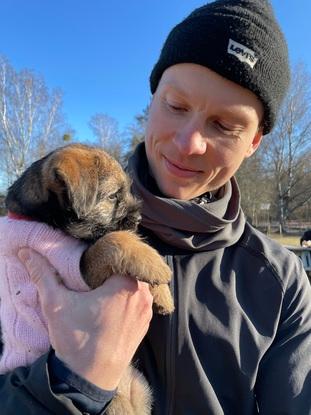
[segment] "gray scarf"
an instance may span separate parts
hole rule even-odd
[[[177,247],[195,251],[204,251],[227,247],[237,242],[240,238],[244,230],[245,218],[240,206],[240,192],[236,181],[233,177],[223,188],[219,199],[208,203],[200,204],[193,201],[187,201],[165,197],[160,192],[150,174],[146,156],[144,143],[140,143],[128,163],[128,173],[133,181],[132,190],[136,197],[142,200],[142,226],[150,230],[162,240]]]

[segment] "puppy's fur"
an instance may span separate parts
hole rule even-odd
[[[9,211],[47,224],[59,229],[76,238],[89,242],[89,246],[81,258],[81,272],[87,284],[92,288],[96,288],[113,274],[129,275],[150,284],[156,311],[163,314],[171,313],[174,308],[170,292],[167,284],[171,277],[170,269],[155,250],[143,242],[135,232],[140,219],[139,204],[130,193],[130,181],[118,163],[103,150],[79,144],[73,144],[58,149],[32,164],[10,188],[6,200],[6,205]],[[109,406],[107,415],[148,415],[151,411],[151,393],[146,381],[131,365],[120,383],[117,394]]]

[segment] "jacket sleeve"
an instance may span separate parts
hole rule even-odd
[[[104,390],[98,387],[71,370],[66,364],[56,357],[54,350],[51,350],[48,363],[50,378],[51,390],[58,395],[61,394],[71,399],[76,407],[82,411],[87,413],[90,415],[97,415],[103,413],[104,409],[108,406],[116,393],[116,390]]]
[[[258,375],[255,391],[260,415],[274,415],[278,414],[289,415],[311,415],[311,287],[306,274],[300,261],[293,259],[287,286],[284,290],[284,296],[278,328],[274,341],[264,356],[259,366]]]
[[[53,393],[48,367],[48,361],[49,355],[45,354],[28,367],[20,367],[11,372],[0,376],[0,391],[1,415],[14,415],[18,414],[29,415],[80,415],[93,413],[84,405],[84,409],[78,409],[74,403],[74,399],[71,399],[74,395],[69,387],[68,393]],[[98,412],[98,415],[104,414],[105,410]]]
[[[81,413],[73,404],[71,400],[62,396],[58,396],[52,392],[50,385],[47,364],[48,354],[45,354],[28,367],[20,367],[4,375],[0,375],[0,390],[1,412],[4,415],[14,415],[18,414],[29,415],[46,415],[50,414],[69,415],[81,415]]]

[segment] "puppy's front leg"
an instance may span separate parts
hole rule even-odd
[[[85,251],[81,259],[81,271],[87,284],[92,288],[96,288],[100,285],[113,274],[130,275],[153,285],[169,283],[171,276],[171,270],[157,251],[142,241],[135,233],[128,231],[115,231],[107,234],[98,240]]]
[[[86,249],[83,254],[80,261],[80,270],[84,280],[90,288],[94,289],[102,285],[103,282],[113,274],[113,270],[108,258],[109,252],[108,248],[104,242],[102,237],[93,244]]]

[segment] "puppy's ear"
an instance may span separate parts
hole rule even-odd
[[[8,210],[12,212],[16,213],[61,229],[65,229],[66,223],[72,219],[72,211],[66,207],[69,205],[68,198],[68,191],[67,186],[62,177],[53,172],[54,168],[52,168],[54,155],[56,151],[33,163],[22,175],[19,179],[17,179],[9,189],[5,202]]]
[[[67,151],[56,154],[51,160],[46,167],[46,171],[45,176],[48,180],[46,186],[56,197],[64,212],[70,212],[77,219],[85,217],[96,202],[98,191],[98,157],[95,155],[86,154],[74,148]]]
[[[48,198],[48,193],[45,187],[42,175],[42,168],[44,165],[48,156],[35,162],[10,186],[5,200],[5,204],[8,210],[15,213],[37,219],[37,211],[41,211],[41,206],[47,202]]]

